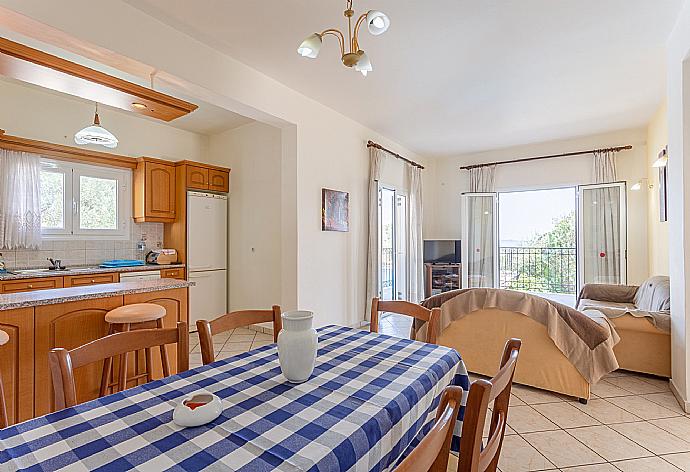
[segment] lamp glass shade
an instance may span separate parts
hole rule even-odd
[[[95,112],[94,121],[93,125],[84,128],[76,133],[74,137],[76,144],[84,145],[85,144],[92,144],[101,145],[108,148],[116,148],[118,144],[118,140],[114,135],[104,128],[100,126],[100,122],[98,112]]]
[[[657,168],[666,167],[668,162],[668,155],[664,154],[658,158],[651,166]]]
[[[322,37],[318,33],[314,33],[306,38],[297,49],[298,54],[302,56],[314,59],[318,56],[322,43]]]
[[[641,182],[639,181],[632,185],[630,189],[633,191],[639,191],[641,188]]]
[[[388,29],[390,25],[390,20],[387,15],[380,11],[376,10],[372,10],[367,13],[367,17],[366,19],[369,32],[373,35],[379,35],[385,33]]]
[[[368,72],[371,72],[373,69],[371,62],[367,54],[362,51],[358,52],[360,57],[358,61],[354,66],[355,70],[361,72],[363,76],[367,76]]]

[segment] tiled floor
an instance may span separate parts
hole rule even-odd
[[[684,414],[663,379],[616,371],[592,388],[592,398],[587,405],[582,405],[573,399],[543,391],[517,385],[513,387],[508,426],[499,467],[502,472],[560,471],[569,472],[667,472],[690,471],[690,415]],[[244,329],[238,329],[214,339],[217,354],[224,357],[272,343],[272,336]],[[398,336],[409,336],[410,319],[389,314],[380,320],[380,332]],[[190,341],[191,346],[190,365],[193,367],[202,364],[197,335],[193,334]],[[448,467],[455,471],[455,462]]]

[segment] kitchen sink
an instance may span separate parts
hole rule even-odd
[[[38,269],[26,269],[12,270],[11,273],[18,275],[33,274],[52,273],[56,273],[56,274],[68,271],[70,269],[53,270],[46,268],[40,268]]]

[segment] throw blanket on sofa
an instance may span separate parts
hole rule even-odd
[[[607,317],[614,319],[628,314],[635,317],[646,318],[658,329],[669,335],[671,330],[670,305],[670,283],[668,277],[652,277],[639,286],[633,286],[597,284],[588,284],[583,287],[578,297],[577,306],[579,310],[588,313],[593,310],[599,311]]]
[[[605,375],[617,369],[618,365],[613,349],[620,339],[606,318],[600,318],[596,320],[565,305],[527,293],[508,290],[480,288],[455,290],[430,297],[421,304],[427,308],[441,307],[441,333],[452,322],[481,309],[492,308],[523,314],[546,327],[550,339],[589,383],[595,383]],[[415,337],[422,339],[426,336],[426,324],[415,322]]]

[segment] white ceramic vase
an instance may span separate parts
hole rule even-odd
[[[277,341],[279,361],[282,372],[290,383],[301,383],[307,381],[313,373],[317,351],[317,345],[318,337],[316,331],[313,327],[313,312],[296,310],[297,311],[288,311],[282,314],[283,329],[279,333]]]

